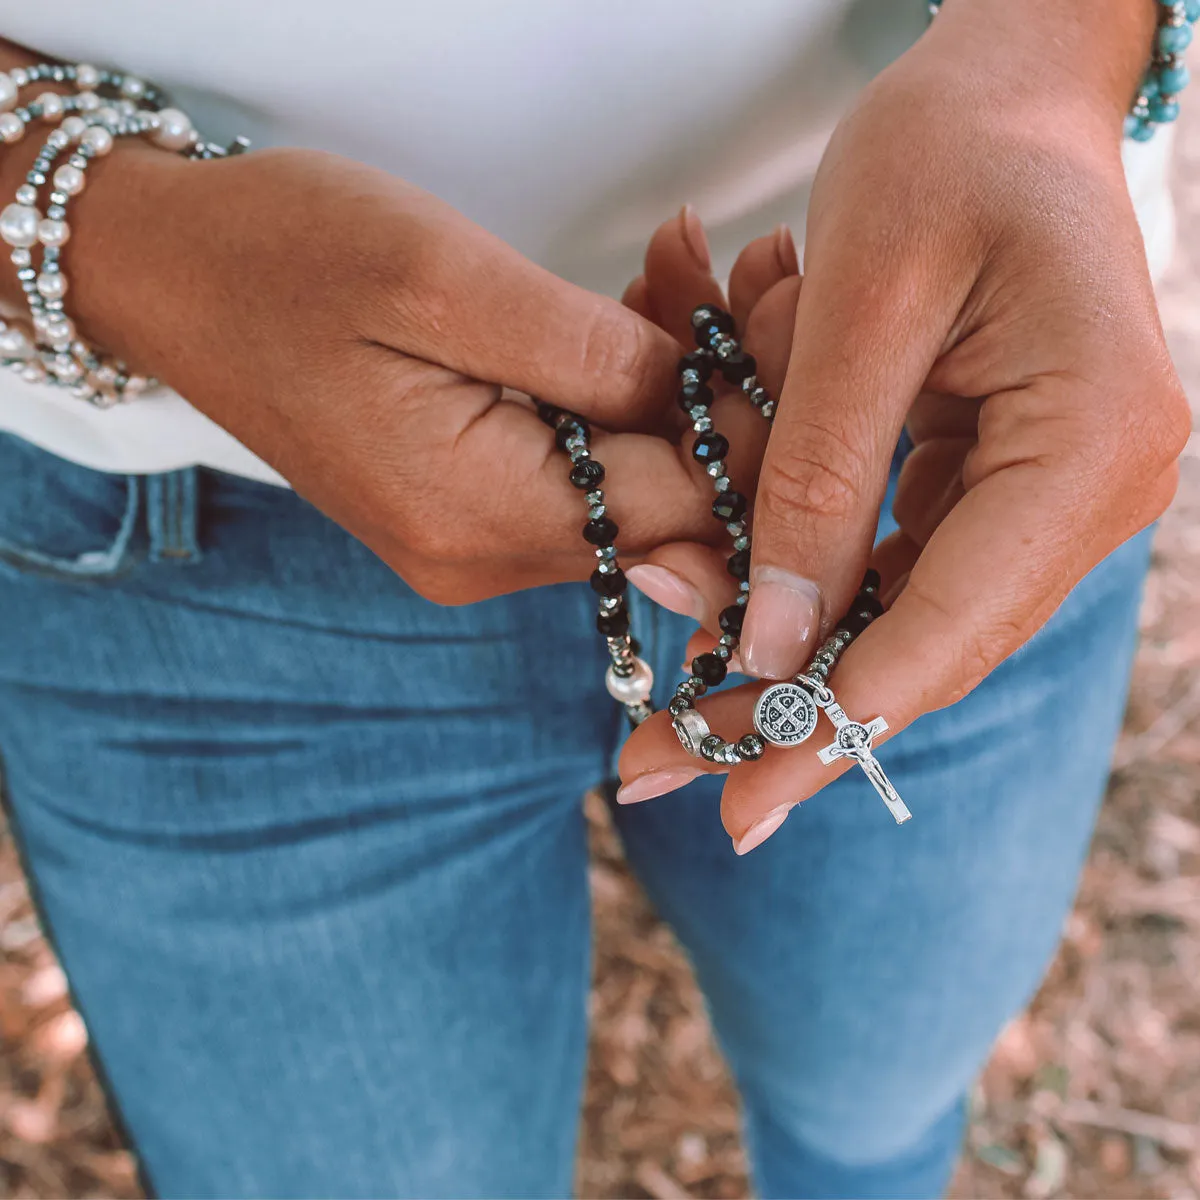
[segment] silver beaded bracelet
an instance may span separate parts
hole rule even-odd
[[[82,64],[41,64],[0,74],[0,142],[19,143],[35,121],[55,125],[12,202],[0,214],[0,239],[12,247],[11,258],[30,308],[28,324],[0,322],[0,364],[18,372],[27,382],[53,384],[96,406],[105,407],[133,399],[157,382],[130,371],[124,363],[79,339],[63,305],[69,284],[61,265],[61,251],[71,235],[67,218],[70,201],[83,191],[90,162],[111,152],[116,138],[142,135],[159,148],[191,158],[209,159],[243,151],[250,145],[243,137],[224,148],[200,139],[185,112],[170,106],[164,91],[131,75]],[[73,84],[81,90],[68,95],[46,90],[26,105],[18,105],[22,92],[40,83]],[[39,207],[41,189],[50,188],[46,208]],[[34,249],[41,246],[40,262],[35,266]],[[54,167],[61,155],[68,154],[67,162]]]

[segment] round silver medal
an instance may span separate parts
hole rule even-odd
[[[782,682],[767,688],[761,695],[755,707],[753,718],[755,729],[771,744],[782,747],[795,746],[806,740],[814,731],[817,725],[818,711],[815,701],[808,691],[793,682]]]

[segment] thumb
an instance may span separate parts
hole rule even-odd
[[[905,417],[940,349],[948,324],[930,295],[912,283],[929,269],[883,273],[860,248],[848,248],[811,263],[797,306],[793,351],[757,488],[751,586],[740,652],[747,671],[764,678],[784,678],[802,669],[811,650],[850,602],[872,549],[891,459]]]

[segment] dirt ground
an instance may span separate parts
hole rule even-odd
[[[1006,1030],[978,1087],[968,1145],[955,1187],[955,1197],[1073,1197],[1081,1200],[1200,1197],[1200,671],[1200,440],[1192,438],[1178,500],[1162,524],[1142,620],[1143,635],[1127,721],[1108,800],[1062,949],[1031,1011]],[[734,1098],[686,964],[630,879],[598,804],[592,805],[597,951],[590,1066],[578,1187],[586,1197],[740,1197],[749,1194]],[[64,981],[34,922],[11,844],[0,829],[0,1195],[12,1198],[138,1197],[132,1157],[117,1142],[85,1058],[86,1030],[67,1004]],[[1192,397],[1200,401],[1200,179],[1200,110],[1187,107],[1176,185],[1182,233],[1178,261],[1162,292],[1164,322]]]

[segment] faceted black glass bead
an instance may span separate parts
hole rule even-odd
[[[870,568],[865,573],[860,590],[878,590],[881,586],[881,576],[877,570]]]
[[[722,610],[719,616],[719,625],[723,633],[740,636],[744,622],[745,606],[734,604]]]
[[[748,578],[750,565],[750,551],[747,549],[736,552],[730,556],[727,562],[727,570],[730,575],[739,580],[744,580]]]
[[[618,568],[615,572],[604,573],[598,569],[592,573],[589,581],[592,588],[599,596],[614,597],[623,595],[626,589],[626,578],[624,572]]]
[[[677,396],[677,404],[681,410],[690,415],[690,410],[695,407],[710,407],[714,401],[714,394],[711,388],[703,384],[693,389],[681,388]]]
[[[735,355],[727,359],[718,359],[719,368],[724,379],[730,384],[739,385],[746,379],[756,374],[757,366],[755,357],[739,350]]]
[[[602,517],[588,521],[583,528],[583,537],[591,544],[598,547],[612,545],[618,533],[618,525],[608,517]]]
[[[569,477],[570,481],[575,487],[585,491],[594,489],[605,477],[605,470],[601,463],[593,459],[586,459],[573,465]]]
[[[725,679],[727,672],[726,664],[713,653],[705,653],[694,658],[691,665],[693,674],[698,675],[708,686],[715,686],[719,684]]]
[[[732,317],[722,310],[711,305],[702,305],[692,313],[692,322],[696,344],[702,349],[710,347],[717,337],[723,335],[733,335],[735,328]]]
[[[605,637],[620,637],[627,633],[630,627],[630,617],[627,609],[623,605],[615,609],[598,613],[596,623],[598,632]]]
[[[678,368],[680,373],[686,370],[691,370],[697,373],[701,381],[707,381],[711,376],[713,368],[713,359],[711,354],[700,351],[693,351],[680,358]]]
[[[851,610],[855,613],[866,611],[870,613],[872,617],[879,617],[884,611],[883,605],[878,596],[872,593],[859,594]]]
[[[718,495],[712,506],[712,512],[717,518],[729,522],[738,521],[745,515],[747,504],[746,498],[740,493],[730,490]]]
[[[555,441],[557,448],[561,451],[567,451],[567,442],[573,438],[587,432],[580,424],[573,422],[567,422],[555,428]]]
[[[694,458],[703,465],[723,459],[727,455],[729,448],[728,440],[723,436],[714,432],[699,435],[693,444],[692,453]]]
[[[871,622],[870,618],[862,616],[855,611],[843,618],[839,623],[838,628],[844,630],[853,637],[857,637],[868,627]]]

